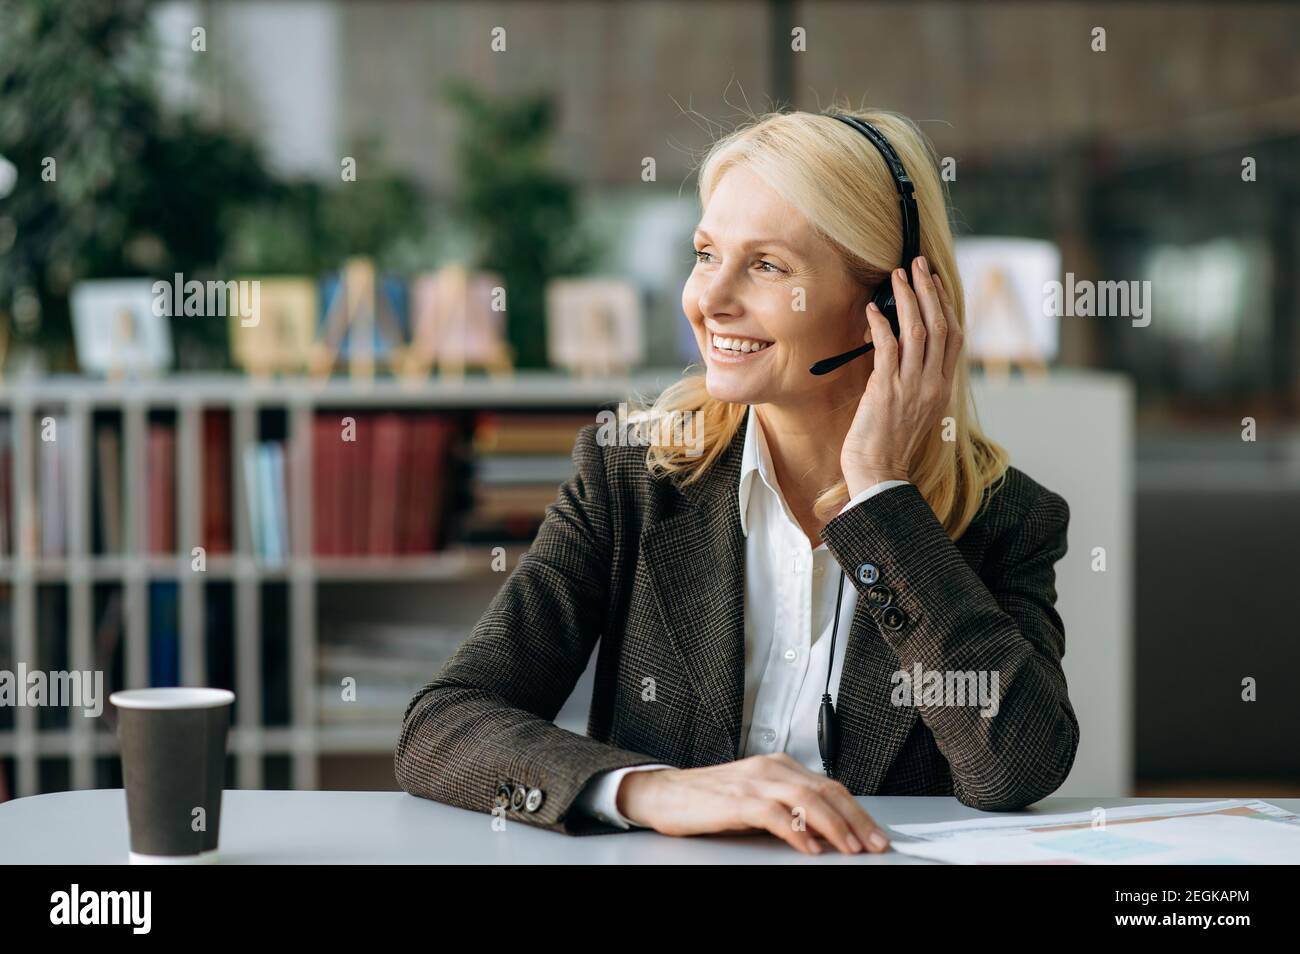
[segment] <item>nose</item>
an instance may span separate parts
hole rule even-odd
[[[737,316],[743,312],[735,293],[735,282],[728,269],[722,268],[714,272],[712,276],[702,279],[704,284],[700,291],[697,302],[701,314],[707,317],[723,315]]]

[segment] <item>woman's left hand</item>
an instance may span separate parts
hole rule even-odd
[[[874,367],[842,449],[841,464],[850,497],[879,482],[892,479],[909,480],[910,463],[929,436],[929,429],[950,402],[953,378],[963,339],[953,308],[937,273],[931,273],[925,259],[919,255],[913,262],[913,280],[910,286],[901,267],[891,274],[901,334],[896,339],[884,314],[872,303],[867,308],[869,332],[865,339],[874,342]]]

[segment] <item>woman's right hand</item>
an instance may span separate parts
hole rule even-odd
[[[844,853],[888,851],[888,838],[842,783],[815,773],[785,753],[749,757],[720,765],[689,769],[662,769],[630,773],[624,777],[618,789],[617,806],[626,819],[668,835],[689,835],[736,831],[766,830],[807,854],[821,854],[818,834]]]

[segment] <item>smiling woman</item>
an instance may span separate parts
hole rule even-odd
[[[533,544],[460,651],[408,706],[396,758],[397,778],[409,792],[571,833],[643,826],[674,836],[762,828],[804,852],[886,850],[889,841],[853,795],[952,795],[980,810],[1019,809],[1055,791],[1071,769],[1080,736],[1061,667],[1065,628],[1055,608],[1054,565],[1066,551],[1067,502],[1014,467],[974,421],[962,355],[963,307],[941,185],[932,151],[912,122],[887,112],[853,114],[889,141],[913,183],[922,240],[909,274],[901,268],[904,232],[895,176],[874,144],[834,115],[795,112],[766,116],[715,144],[700,172],[701,219],[693,237],[695,264],[681,298],[704,363],[638,411],[654,419],[693,418],[702,437],[693,444],[610,445],[589,424],[574,445],[575,476],[562,487]],[[587,736],[565,731],[551,723],[600,643]],[[899,672],[963,680],[988,690],[978,693],[897,692]],[[813,364],[867,343],[868,357],[813,375]],[[875,300],[886,280],[897,305],[898,336]]]
[[[866,305],[901,256],[903,243],[897,192],[888,167],[875,148],[850,127],[833,119],[832,109],[825,115],[798,112],[770,115],[716,142],[702,163],[698,188],[704,212],[694,237],[695,268],[683,289],[682,304],[705,360],[705,375],[688,375],[662,393],[652,408],[660,413],[690,409],[703,413],[709,426],[705,454],[688,460],[671,446],[652,447],[648,462],[653,472],[678,474],[686,483],[710,465],[713,451],[726,446],[752,402],[776,406],[791,398],[802,404],[812,394],[849,430],[845,408],[856,408],[874,364],[868,360],[829,376],[824,388],[812,388],[806,370],[821,358],[872,340]],[[982,493],[1007,469],[1007,454],[980,431],[969,400],[966,361],[956,358],[949,400],[940,417],[952,420],[950,441],[934,430],[903,466],[953,537],[959,536],[980,506]],[[944,192],[933,148],[909,119],[883,110],[850,114],[870,123],[885,135],[911,176],[921,221],[921,253],[947,293],[955,327],[964,328],[964,302],[954,260]],[[821,519],[835,513],[851,496],[836,459],[823,455],[812,512]],[[772,344],[762,363],[718,348],[717,338],[758,340]],[[765,422],[777,410],[763,407]]]

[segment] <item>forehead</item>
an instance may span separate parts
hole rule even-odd
[[[698,227],[715,240],[744,242],[754,239],[777,239],[796,249],[814,247],[818,241],[816,234],[802,214],[786,201],[763,179],[742,165],[735,165],[724,172],[710,196]]]

